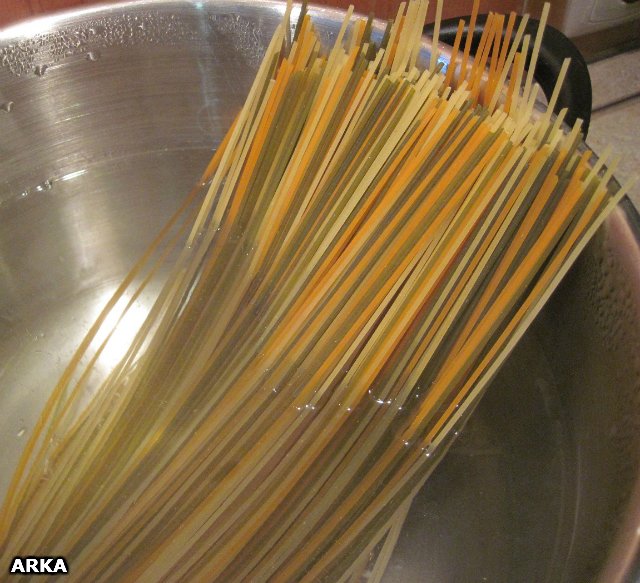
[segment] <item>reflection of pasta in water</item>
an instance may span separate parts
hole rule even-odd
[[[470,43],[457,38],[452,57],[459,65],[443,71],[436,51],[424,71],[416,69],[427,2],[421,0],[404,5],[378,45],[373,42],[371,22],[351,21],[348,14],[332,49],[326,54],[304,9],[291,39],[288,13],[275,33],[244,106],[207,169],[202,181],[116,292],[60,380],[24,453],[2,510],[1,547],[5,558],[20,554],[65,555],[75,580],[356,581],[375,547],[379,558],[370,577],[380,576],[411,499],[432,468],[437,447],[461,418],[622,192],[614,192],[600,163],[591,168],[588,153],[579,152],[580,127],[563,134],[561,115],[532,114],[538,89],[523,64],[530,43],[536,56],[541,38],[522,37],[526,19],[516,29],[514,16],[490,15],[476,58],[469,59]],[[177,256],[166,283],[123,358],[108,371],[85,409],[77,405],[95,380],[95,365],[109,337],[102,324],[119,322],[116,309],[128,309],[171,257]]]

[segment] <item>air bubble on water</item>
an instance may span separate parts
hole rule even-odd
[[[13,109],[14,103],[13,101],[8,101],[6,102],[1,104],[0,106],[0,110],[1,110],[8,113]]]
[[[51,477],[52,470],[50,458],[46,457],[48,458],[45,458],[44,465],[41,477],[41,480],[46,481],[50,479]]]
[[[51,189],[53,185],[53,180],[51,179],[47,179],[35,187],[36,192],[41,192],[51,190]]]

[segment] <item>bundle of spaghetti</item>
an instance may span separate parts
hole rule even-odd
[[[436,455],[588,241],[623,194],[610,180],[613,169],[580,150],[580,123],[567,133],[552,114],[562,77],[545,113],[533,114],[538,91],[532,77],[543,28],[533,40],[524,36],[526,17],[514,31],[515,18],[491,14],[474,60],[460,27],[448,69],[443,71],[437,40],[425,69],[418,68],[426,0],[404,2],[380,39],[371,19],[353,21],[350,8],[332,48],[325,50],[304,5],[293,37],[289,23],[291,4],[272,39],[246,101],[198,185],[107,304],[58,383],[23,454],[2,509],[0,539],[3,558],[24,554],[65,555],[77,580],[110,581],[355,581],[376,546],[387,559],[410,501],[433,468]],[[147,316],[119,363],[94,387],[100,356],[131,307],[165,266],[171,269]],[[529,45],[533,46],[529,71],[524,68]],[[117,321],[100,337],[112,314]]]

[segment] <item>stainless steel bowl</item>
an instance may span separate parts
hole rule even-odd
[[[0,445],[0,492],[4,492],[12,469],[49,391],[94,316],[119,281],[195,181],[242,103],[269,38],[281,17],[284,5],[272,2],[143,0],[34,20],[0,32]],[[640,571],[638,544],[640,537],[640,257],[638,216],[626,200],[606,223],[490,387],[479,408],[415,502],[385,576],[385,582],[631,581]],[[316,9],[313,13],[326,40],[336,33],[341,16],[336,10]]]

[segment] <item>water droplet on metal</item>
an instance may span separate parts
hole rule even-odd
[[[37,65],[34,70],[34,73],[38,76],[43,76],[48,68],[48,65],[44,64],[42,65]]]
[[[25,427],[21,427],[18,431],[16,435],[18,437],[22,437],[26,432],[26,431]]]
[[[13,101],[8,101],[6,102],[1,104],[0,106],[0,110],[4,111],[8,113],[13,109],[14,103]]]
[[[101,55],[100,51],[96,50],[91,50],[86,53],[86,59],[93,62],[97,61],[101,56]]]

